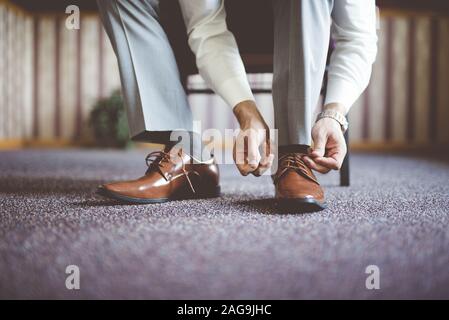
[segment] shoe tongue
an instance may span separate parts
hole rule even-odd
[[[295,165],[286,166],[289,162],[289,160],[287,159],[282,159],[282,161],[283,165],[278,169],[282,168],[281,173],[281,175],[285,174],[286,172],[290,170],[294,171],[298,174],[318,184],[319,186],[319,183],[314,175],[312,171],[303,161],[300,157],[305,154],[301,153],[287,153],[283,155],[282,154],[281,158],[284,156],[297,156],[295,160],[296,161],[300,161],[307,169],[303,170],[298,167],[297,169]]]
[[[285,157],[288,156],[295,156],[295,155],[300,157],[306,155],[307,155],[307,153],[299,152],[288,152],[284,153],[279,153],[279,158]]]
[[[279,164],[285,165],[288,163],[299,161],[304,164],[304,163],[302,160],[301,156],[305,154],[299,153],[284,153],[286,154],[281,154],[279,157]]]

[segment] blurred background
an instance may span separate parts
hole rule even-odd
[[[97,15],[95,1],[51,1],[1,0],[0,8],[0,148],[88,146],[95,145],[126,145],[126,120],[120,106],[120,94],[116,92],[121,86],[115,56]],[[446,148],[449,144],[449,45],[449,1],[437,1],[384,0],[377,1],[381,14],[379,36],[379,51],[370,86],[352,109],[350,116],[350,143],[354,149],[397,149]],[[262,66],[257,74],[248,74],[253,86],[264,87],[255,94],[266,115],[272,122],[272,103],[269,91],[272,76],[262,64],[271,62],[269,52],[272,41],[266,33],[270,31],[269,3],[258,1],[259,15],[253,15],[255,20],[242,31],[234,30],[246,64]],[[203,121],[203,128],[232,128],[236,125],[230,110],[219,97],[199,91],[189,96],[195,118]],[[179,50],[179,43],[185,36],[180,16],[161,18],[170,23],[168,33],[178,33],[177,42],[174,46],[182,74],[195,73],[186,71],[193,60],[189,55],[187,45]],[[68,30],[65,26],[65,7],[70,4],[79,5],[81,12],[81,30]],[[245,12],[228,8],[231,29],[235,28],[233,21]],[[188,86],[203,87],[201,78],[194,76],[189,78]],[[254,36],[268,40],[262,45],[244,39]],[[106,136],[113,136],[113,142],[102,139]],[[242,4],[227,0],[241,8]]]
[[[326,191],[327,210],[311,214],[284,214],[278,209],[271,177],[240,176],[234,165],[220,165],[222,197],[214,199],[196,199],[144,206],[125,205],[95,195],[97,186],[106,182],[133,179],[142,175],[145,165],[146,148],[107,150],[96,147],[130,147],[116,59],[97,14],[95,0],[0,0],[0,298],[40,298],[265,299],[312,299],[449,298],[449,124],[449,0],[379,0],[379,51],[370,85],[350,113],[351,185],[339,188],[337,181],[338,172],[317,176]],[[225,0],[229,28],[234,32],[256,97],[266,117],[273,123],[273,109],[271,96],[273,31],[270,0]],[[176,0],[161,0],[161,20],[174,50],[195,118],[202,121],[202,128],[236,128],[231,110],[221,99],[210,92],[196,72],[192,55],[187,45],[185,30]],[[67,290],[64,282],[66,266],[75,264],[81,269],[81,290]],[[81,13],[81,29],[69,31],[65,26],[67,5],[78,5]],[[366,290],[366,266],[377,265],[381,271],[381,290]]]

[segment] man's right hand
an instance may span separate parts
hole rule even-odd
[[[233,154],[234,160],[238,169],[243,176],[247,176],[250,172],[256,176],[262,175],[265,171],[271,167],[274,158],[273,149],[269,134],[269,128],[259,111],[254,101],[249,100],[240,103],[235,106],[233,111],[240,125],[240,131],[234,143]],[[260,151],[262,149],[262,155]]]

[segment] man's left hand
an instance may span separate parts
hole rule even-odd
[[[326,173],[333,169],[338,171],[341,167],[347,151],[347,147],[340,124],[335,120],[331,118],[323,118],[316,122],[312,130],[313,147],[308,155],[303,157],[304,162],[312,169],[322,173]]]

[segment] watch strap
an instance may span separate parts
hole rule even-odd
[[[345,116],[341,113],[337,111],[333,110],[325,110],[318,114],[316,122],[317,121],[321,120],[319,119],[327,118],[331,118],[338,122],[339,123],[341,127],[343,132],[345,132],[348,128],[349,125],[347,120]]]

